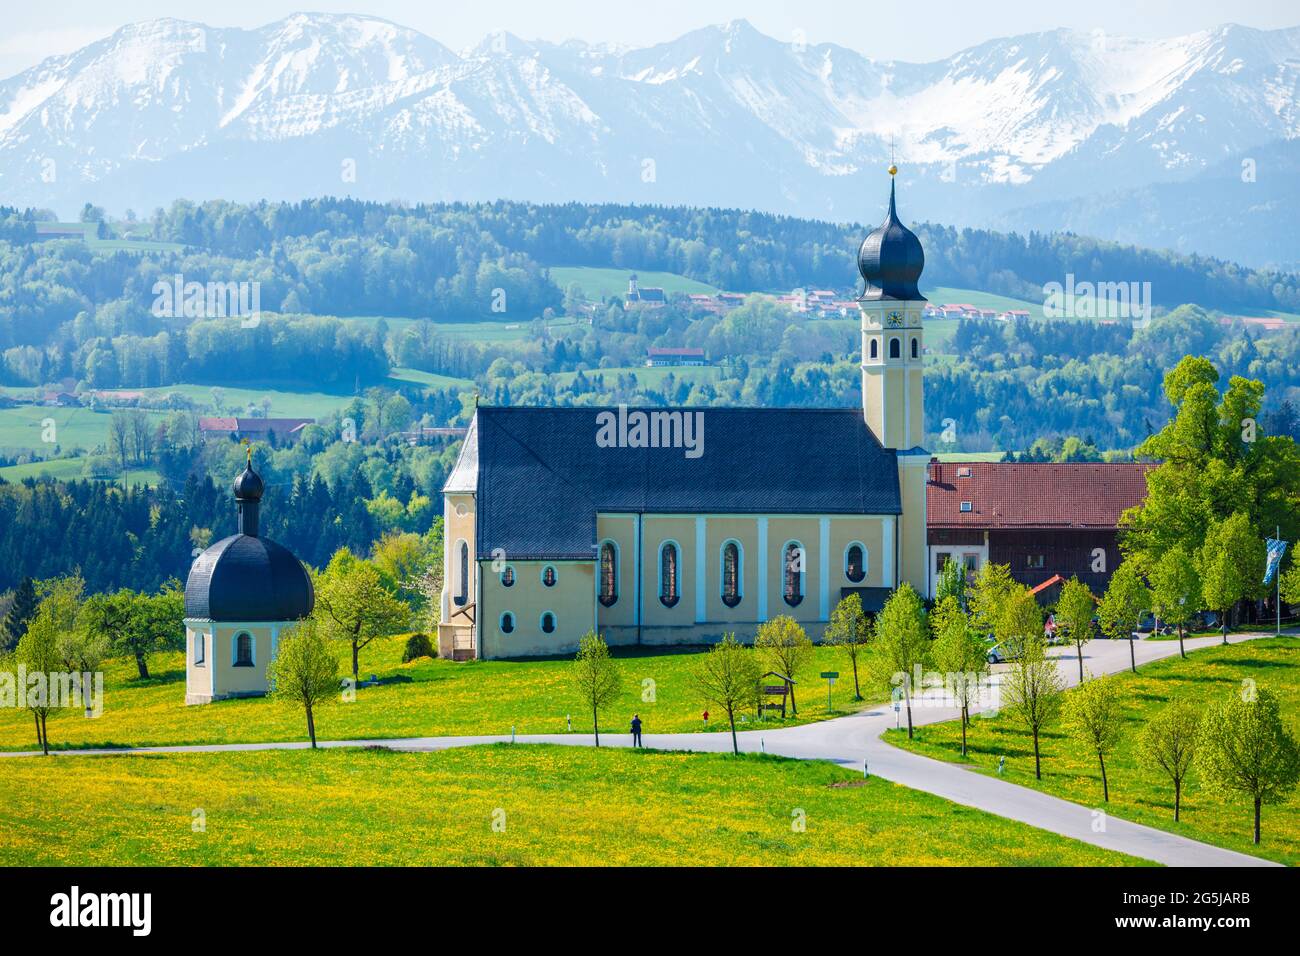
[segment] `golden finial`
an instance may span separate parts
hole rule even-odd
[[[896,165],[891,164],[887,170],[891,177],[896,175],[898,168]]]
[[[890,147],[891,155],[891,162],[888,168],[888,172],[891,177],[895,176],[898,170],[895,160],[895,146],[893,133],[891,135]]]
[[[247,438],[241,439],[241,444],[245,445],[247,456],[247,465],[251,470],[251,441]]]

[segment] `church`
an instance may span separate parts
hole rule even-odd
[[[816,641],[841,597],[858,592],[867,611],[879,610],[890,591],[905,581],[928,594],[927,472],[930,456],[923,448],[923,297],[917,286],[925,263],[921,242],[898,218],[892,179],[887,215],[861,243],[857,264],[865,285],[860,299],[863,408],[858,409],[706,408],[675,409],[478,407],[444,492],[445,564],[438,642],[439,656],[461,660],[571,654],[585,631],[596,630],[611,645],[711,644],[728,631],[750,641],[759,623],[782,614],[794,617]]]

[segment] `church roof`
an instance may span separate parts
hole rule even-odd
[[[865,284],[861,300],[894,300],[923,301],[924,297],[919,291],[917,284],[924,267],[924,252],[918,237],[899,220],[896,209],[894,183],[891,178],[889,206],[885,220],[864,239],[859,250],[858,265]]]
[[[453,474],[456,485],[473,473],[477,495],[477,554],[486,559],[499,547],[513,559],[593,559],[596,549],[596,513],[719,514],[901,514],[897,465],[894,453],[881,447],[857,409],[631,408],[626,411],[702,414],[703,454],[689,459],[684,448],[601,447],[596,441],[601,413],[619,414],[618,409],[588,407],[544,408],[478,408],[471,433],[477,445],[475,470],[462,458]]]

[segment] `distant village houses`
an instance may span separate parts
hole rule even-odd
[[[646,367],[680,366],[704,366],[709,364],[703,349],[679,347],[675,348],[667,348],[649,347],[647,351]]]
[[[201,435],[205,441],[211,438],[245,438],[267,440],[273,437],[278,441],[297,439],[307,425],[314,424],[315,420],[307,418],[207,417],[201,417],[198,422]]]

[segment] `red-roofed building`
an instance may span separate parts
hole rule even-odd
[[[204,439],[211,437],[230,438],[245,438],[266,440],[273,436],[278,440],[296,439],[306,425],[313,424],[315,419],[293,418],[218,417],[200,417],[199,422],[200,432]]]
[[[649,347],[647,351],[646,367],[667,366],[703,366],[708,364],[706,359],[704,350],[700,348],[667,348]]]
[[[1146,493],[1146,474],[1153,464],[940,462],[931,460],[927,484],[927,536],[929,548],[929,592],[932,596],[938,573],[949,558],[963,562],[972,575],[987,562],[1009,565],[1014,578],[1033,589],[1055,576],[1076,576],[1100,594],[1120,560],[1116,536],[1121,513],[1142,502]]]

